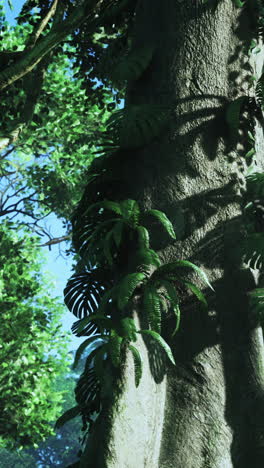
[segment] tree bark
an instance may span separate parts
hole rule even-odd
[[[194,1],[158,0],[143,0],[138,3],[134,36],[135,47],[150,41],[156,47],[152,62],[141,78],[128,88],[126,104],[159,104],[172,108],[171,127],[150,144],[141,149],[125,155],[123,165],[120,169],[126,190],[124,197],[138,199],[145,208],[153,207],[164,211],[174,224],[178,240],[167,245],[162,239],[162,233],[154,229],[155,246],[164,262],[187,258],[204,269],[215,289],[214,293],[206,291],[210,309],[205,313],[190,295],[182,292],[182,321],[180,330],[173,340],[170,335],[171,323],[166,324],[165,336],[174,351],[176,366],[168,366],[166,373],[160,356],[148,350],[141,339],[139,346],[144,358],[143,378],[137,390],[134,384],[132,360],[128,357],[121,381],[97,421],[81,463],[81,467],[112,468],[235,468],[262,467],[264,462],[264,355],[262,331],[258,324],[252,324],[249,314],[247,294],[256,284],[254,273],[231,254],[244,235],[241,217],[246,166],[240,154],[243,150],[243,137],[235,150],[228,144],[228,131],[225,121],[225,110],[228,102],[243,94],[250,94],[249,83],[252,66],[259,72],[263,63],[252,64],[243,50],[246,41],[251,35],[252,22],[249,11],[237,9],[231,0],[210,2],[197,9]],[[258,153],[263,150],[262,131],[259,125],[256,133]],[[262,62],[262,52],[257,59]],[[261,164],[257,154],[256,163]]]

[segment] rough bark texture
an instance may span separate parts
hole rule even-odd
[[[173,119],[169,130],[142,150],[127,155],[120,170],[127,191],[123,196],[138,199],[145,207],[153,207],[165,211],[175,225],[178,241],[169,244],[162,240],[165,234],[153,230],[156,246],[165,262],[180,258],[192,260],[206,271],[216,293],[208,292],[209,312],[203,312],[188,294],[183,293],[182,318],[181,328],[174,340],[170,339],[170,321],[164,334],[174,350],[176,366],[169,366],[166,377],[159,363],[159,357],[147,352],[144,343],[140,344],[144,358],[143,380],[137,390],[134,385],[132,363],[128,360],[121,385],[118,390],[121,394],[114,404],[110,403],[99,418],[82,462],[82,467],[112,468],[243,468],[264,466],[264,420],[263,339],[261,329],[253,325],[248,314],[247,293],[255,284],[253,273],[232,257],[232,249],[241,238],[241,192],[243,188],[245,168],[241,158],[228,147],[228,133],[225,122],[225,108],[228,101],[248,91],[248,78],[251,74],[248,58],[242,51],[244,41],[250,37],[251,22],[249,12],[242,14],[230,1],[208,2],[207,7],[197,10],[195,2],[170,0],[143,0],[138,3],[134,44],[155,43],[156,48],[153,60],[143,76],[128,90],[127,103],[132,104],[154,103],[172,107]],[[262,131],[258,128],[258,149],[262,147]]]

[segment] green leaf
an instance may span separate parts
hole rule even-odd
[[[148,231],[145,227],[140,225],[141,226],[137,226],[136,230],[137,230],[138,237],[138,241],[140,248],[148,249],[149,247],[149,235]]]
[[[161,307],[159,294],[153,284],[150,284],[145,286],[143,294],[143,306],[147,316],[148,320],[148,324],[150,325],[151,329],[159,333],[161,329]]]
[[[132,296],[135,290],[146,278],[145,274],[143,273],[137,272],[139,273],[132,273],[125,276],[121,281],[118,286],[118,308],[121,310],[125,307]]]
[[[114,367],[119,367],[121,362],[121,347],[123,340],[123,338],[118,335],[113,329],[109,338],[108,346],[109,352],[110,357]]]
[[[76,406],[64,412],[62,416],[59,417],[57,421],[56,420],[55,428],[58,429],[64,425],[67,422],[72,419],[81,414],[81,411],[79,406],[77,404]]]
[[[87,347],[92,343],[102,337],[101,335],[98,335],[90,337],[81,343],[76,352],[74,362],[72,367],[73,369],[76,368],[77,365],[81,357],[81,356]]]
[[[99,314],[95,314],[88,317],[84,317],[80,322],[80,323],[77,329],[77,333],[79,333],[85,328],[87,324],[91,322],[95,322],[99,324],[99,326],[105,329],[109,330],[112,326],[112,320],[109,318]]]
[[[241,0],[232,0],[236,7],[241,8],[244,6],[245,2],[241,2]]]
[[[180,324],[180,322],[181,314],[180,309],[178,304],[172,307],[172,309],[176,318],[176,323],[175,328],[172,334],[172,337],[175,336],[175,335],[179,328]]]
[[[214,291],[214,290],[209,281],[205,272],[200,268],[196,265],[189,261],[185,260],[179,260],[177,261],[168,263],[168,264],[163,265],[159,268],[153,273],[153,279],[157,277],[157,278],[161,278],[167,274],[172,272],[177,272],[177,269],[182,268],[180,267],[187,268],[185,267],[190,268],[197,272],[198,274],[207,285]],[[178,280],[181,280],[180,276]]]
[[[134,319],[129,317],[125,317],[118,321],[113,328],[116,330],[117,334],[123,338],[125,338],[132,341],[136,341],[137,337],[136,333],[137,331]]]
[[[166,342],[160,335],[160,334],[152,330],[138,330],[138,334],[139,332],[140,334],[150,336],[162,347],[170,361],[175,365],[175,361],[170,347]]]
[[[135,371],[135,385],[137,388],[139,384],[142,376],[142,360],[139,352],[134,346],[130,344],[129,346],[129,350],[130,350],[133,356]]]
[[[135,268],[139,267],[141,265],[152,265],[158,267],[159,267],[161,263],[158,255],[154,250],[147,248],[141,248],[135,251],[134,262]]]
[[[181,280],[182,283],[193,292],[198,299],[200,301],[206,306],[208,305],[205,297],[201,290],[194,284],[191,282],[185,280]]]
[[[135,200],[129,199],[125,200],[123,200],[120,204],[121,213],[124,219],[131,221],[132,225],[135,226],[138,224],[139,214],[140,216],[140,211],[138,203]]]
[[[176,239],[176,235],[172,224],[170,220],[167,218],[166,214],[160,211],[155,209],[150,209],[152,210],[148,210],[145,214],[150,215],[158,219],[170,236],[174,239]]]

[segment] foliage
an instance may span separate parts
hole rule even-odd
[[[11,229],[15,227],[12,222],[6,222],[1,225],[0,238],[0,263],[1,291],[0,306],[2,314],[0,357],[1,366],[0,393],[1,408],[0,431],[2,439],[2,443],[17,446],[37,443],[53,432],[47,423],[55,419],[60,410],[62,397],[61,393],[54,392],[53,383],[58,373],[65,372],[67,364],[67,354],[65,338],[61,334],[60,318],[64,308],[48,292],[50,285],[40,274],[41,265],[40,256],[35,247],[37,240],[23,232],[23,240]]]

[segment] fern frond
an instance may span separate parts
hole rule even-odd
[[[131,352],[133,357],[135,370],[135,385],[137,388],[139,384],[142,376],[142,361],[141,356],[139,352],[133,345],[129,345],[129,349]]]
[[[250,315],[253,316],[253,319],[257,319],[258,321],[263,322],[264,316],[264,288],[257,288],[248,293],[249,301]]]
[[[62,414],[63,415],[59,417],[55,424],[55,429],[59,429],[60,428],[67,422],[72,419],[81,414],[81,410],[78,404],[76,406],[69,409]]]
[[[137,226],[136,230],[137,230],[138,237],[138,241],[140,248],[147,249],[149,248],[149,235],[148,231],[145,227],[140,225],[141,226]]]
[[[98,210],[105,209],[111,211],[119,215],[121,215],[121,210],[120,203],[113,201],[109,200],[105,200],[103,201],[97,202],[89,206],[85,212],[84,211],[84,215],[86,215],[92,211],[96,210],[94,209],[100,209]]]
[[[181,280],[182,284],[183,284],[192,291],[199,301],[201,302],[206,306],[208,305],[205,297],[201,290],[194,284],[191,282],[185,280]]]
[[[151,284],[145,286],[143,294],[143,306],[147,316],[148,320],[148,324],[150,325],[151,329],[159,333],[161,329],[161,309],[160,298],[158,293],[155,287]]]
[[[242,8],[244,6],[245,2],[243,2],[240,0],[232,0],[234,4],[237,8]]]
[[[113,136],[113,140],[121,146],[119,147],[125,149],[141,147],[151,142],[154,138],[158,137],[164,128],[168,123],[170,118],[169,111],[162,106],[152,105],[144,105],[138,106],[134,105],[115,112],[110,118],[107,124],[109,133]]]
[[[112,326],[112,320],[109,318],[99,314],[92,314],[92,315],[88,317],[84,317],[82,320],[78,321],[79,323],[77,330],[78,333],[82,332],[86,327],[89,323],[94,322],[98,324],[98,328],[102,330],[110,330]]]
[[[247,185],[247,193],[249,198],[252,199],[263,198],[264,196],[264,173],[255,173],[251,174],[246,177]]]
[[[139,333],[143,335],[149,336],[152,338],[162,347],[170,361],[175,365],[175,361],[170,347],[166,342],[160,335],[160,334],[152,330],[138,330],[138,334]]]
[[[145,274],[144,273],[136,272],[137,273],[132,273],[125,276],[121,281],[118,286],[118,300],[117,298],[118,308],[121,310],[125,307],[132,296],[135,290],[146,278]]]
[[[174,337],[179,328],[180,324],[180,322],[181,314],[179,305],[177,304],[172,307],[172,310],[174,314],[176,319],[176,323],[175,328],[172,334],[172,337]]]
[[[152,276],[153,280],[160,279],[161,279],[168,274],[176,272],[176,274],[178,269],[180,268],[190,268],[196,272],[201,278],[210,289],[214,290],[209,281],[205,272],[200,268],[196,265],[189,261],[185,260],[179,260],[177,261],[168,263],[160,267],[154,272]],[[180,282],[180,278],[179,276],[179,280]]]
[[[156,218],[163,226],[170,236],[171,237],[174,239],[176,239],[176,235],[172,224],[170,220],[167,218],[166,214],[160,211],[155,209],[150,209],[152,210],[149,210],[144,214],[149,215],[150,215]]]
[[[108,349],[111,360],[114,367],[119,367],[121,362],[121,347],[123,340],[123,338],[119,336],[116,332],[112,330],[111,335],[108,342]]]
[[[115,67],[110,76],[113,82],[117,83],[117,85],[121,81],[128,81],[137,80],[148,66],[152,58],[154,50],[154,47],[150,45],[143,46],[139,48],[134,49]]]
[[[137,334],[136,336],[137,331],[134,319],[129,317],[125,317],[120,320],[118,320],[118,323],[114,327],[118,334],[120,336],[130,341],[136,341],[137,339]]]
[[[145,266],[152,265],[158,267],[159,267],[161,263],[158,255],[154,250],[147,248],[141,248],[137,250],[136,250],[134,258],[134,264],[137,269],[138,266],[147,265]]]
[[[140,216],[140,211],[138,203],[135,200],[129,199],[120,202],[120,206],[122,217],[127,220],[130,220],[132,225],[135,226],[138,224],[139,214]]]

